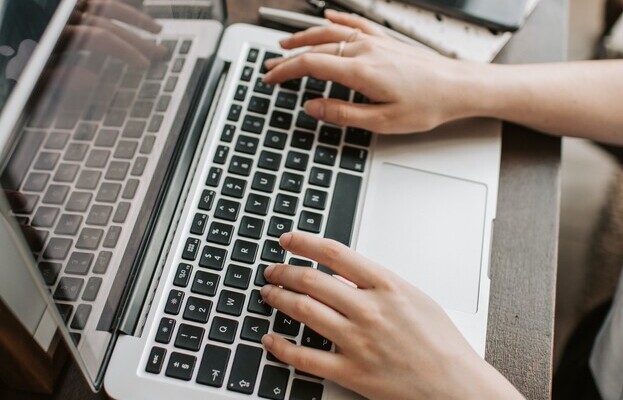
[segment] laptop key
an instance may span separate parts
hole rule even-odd
[[[235,264],[229,264],[227,271],[224,281],[224,285],[235,288],[242,289],[247,289],[248,287],[252,272],[250,268],[243,267]]]
[[[269,316],[272,314],[272,307],[266,303],[261,295],[259,290],[252,290],[247,310],[252,313]]]
[[[64,272],[67,274],[80,275],[87,275],[89,271],[94,258],[93,254],[89,253],[77,252],[73,252],[70,257]]]
[[[320,92],[324,92],[326,88],[327,82],[323,80],[316,79],[310,76],[307,79],[306,89],[314,90]]]
[[[39,262],[38,265],[39,270],[43,278],[46,285],[51,286],[55,284],[57,279],[62,268],[62,264],[58,263],[50,262]]]
[[[298,229],[309,232],[316,233],[320,233],[322,225],[322,215],[304,210],[302,212],[299,220]]]
[[[44,258],[50,260],[63,260],[66,258],[73,243],[72,239],[60,238],[51,238],[44,252]]]
[[[251,63],[255,63],[257,60],[259,54],[259,50],[256,48],[251,48],[247,56],[247,62]]]
[[[92,206],[87,218],[86,223],[90,225],[94,225],[103,226],[107,225],[110,219],[111,214],[114,207],[96,204]]]
[[[103,236],[103,229],[83,228],[76,244],[76,248],[80,249],[93,250],[97,249],[100,243]]]
[[[259,264],[257,269],[256,272],[254,282],[255,285],[261,287],[267,284],[267,282],[264,276],[264,270],[269,266],[266,264]]]
[[[295,197],[279,193],[277,196],[275,203],[274,210],[275,212],[292,216],[296,214],[297,207],[298,203],[298,199]]]
[[[276,107],[283,108],[291,110],[294,110],[298,101],[298,97],[296,94],[283,91],[280,91],[277,96],[275,104]]]
[[[128,138],[138,139],[138,138],[142,137],[146,127],[146,122],[137,120],[131,120],[127,122],[127,123],[123,131],[122,136]]]
[[[177,315],[179,314],[184,297],[184,292],[177,290],[171,290],[168,296],[164,312],[168,314]]]
[[[292,386],[290,394],[290,400],[318,400],[322,399],[323,391],[323,385],[319,383],[306,380],[298,379],[293,379]]]
[[[277,241],[271,240],[266,240],[263,247],[261,258],[262,260],[274,263],[283,263],[285,260],[285,251],[281,247]]]
[[[211,190],[204,190],[201,195],[198,207],[202,210],[209,211],[211,210],[213,202],[215,196],[215,192]]]
[[[324,97],[321,95],[323,94],[312,92],[305,92],[302,97],[301,100],[300,104],[301,108],[303,108],[306,102],[312,100]]]
[[[287,134],[282,132],[272,130],[268,130],[264,142],[264,146],[281,150],[285,147],[287,139]]]
[[[346,132],[345,141],[347,143],[367,147],[370,145],[372,138],[372,132],[358,128],[349,127]]]
[[[295,91],[299,91],[301,87],[301,84],[302,80],[300,79],[294,79],[292,80],[286,81],[281,83],[280,86],[283,88]]]
[[[213,162],[217,164],[223,164],[226,162],[229,151],[229,148],[225,146],[221,145],[219,145],[216,150]]]
[[[55,234],[60,235],[75,235],[79,229],[83,219],[83,217],[79,215],[71,214],[63,214],[60,219],[54,232]]]
[[[212,167],[209,172],[206,181],[206,185],[215,187],[219,185],[221,174],[222,176],[222,169],[216,167]]]
[[[245,82],[249,82],[250,81],[253,74],[253,68],[249,66],[245,66],[243,69],[240,80]]]
[[[214,387],[222,387],[224,380],[225,374],[230,356],[231,350],[223,347],[208,344],[205,346],[197,377],[197,383],[207,385]]]
[[[262,336],[268,333],[269,327],[270,324],[268,320],[247,316],[244,320],[240,336],[243,339],[257,343],[261,343]]]
[[[246,115],[243,121],[241,129],[246,132],[254,133],[258,134],[262,133],[265,122],[265,118],[258,117],[251,115]]]
[[[124,140],[118,142],[114,155],[115,158],[122,159],[132,159],[136,152],[138,145],[136,141]]]
[[[201,241],[199,239],[193,238],[187,238],[186,243],[183,250],[182,257],[183,259],[192,261],[196,259]]]
[[[168,344],[171,340],[176,323],[174,319],[168,318],[162,318],[159,324],[157,332],[156,331],[155,341],[159,343]]]
[[[305,325],[303,332],[301,342],[301,346],[309,347],[325,351],[330,351],[332,346],[332,342],[322,336]]]
[[[119,181],[123,181],[126,177],[129,169],[130,169],[130,163],[122,161],[112,161],[109,165],[106,172],[105,178],[109,180]]]
[[[228,114],[228,120],[233,122],[237,122],[239,120],[242,110],[242,106],[237,104],[233,104],[230,108],[230,110]]]
[[[224,182],[221,192],[224,195],[236,198],[241,198],[244,196],[246,185],[246,181],[236,178],[231,177],[227,177]]]
[[[273,330],[278,333],[283,334],[290,336],[297,337],[300,331],[300,322],[288,316],[281,311],[277,311],[273,327]]]
[[[54,176],[53,180],[56,182],[69,183],[73,182],[77,174],[79,169],[79,165],[63,163],[59,165],[59,166]]]
[[[155,346],[151,349],[146,368],[146,372],[154,374],[160,374],[162,367],[166,354],[166,349],[159,347]]]
[[[285,130],[289,130],[291,126],[292,122],[292,114],[279,111],[273,111],[270,122],[271,127],[277,128]]]
[[[341,143],[342,131],[340,128],[323,125],[320,130],[318,141],[321,143],[337,146]]]
[[[327,147],[323,146],[317,146],[314,158],[314,162],[325,165],[333,166],[335,164],[337,156],[337,149]]]
[[[69,186],[53,184],[48,187],[48,188],[43,198],[43,203],[54,204],[59,204],[57,205],[63,204],[69,192]]]
[[[311,150],[314,140],[314,135],[311,133],[298,130],[295,130],[292,136],[291,142],[291,146],[297,148],[307,150]]]
[[[121,197],[126,200],[130,200],[134,198],[138,188],[139,182],[139,180],[135,179],[129,179],[126,183]]]
[[[84,281],[82,278],[62,277],[57,285],[56,289],[53,296],[55,300],[66,301],[75,301],[78,297],[82,288]]]
[[[280,165],[282,157],[280,154],[267,151],[261,151],[258,163],[258,167],[261,168],[270,170],[275,171],[279,170]]]
[[[53,170],[55,167],[60,157],[59,153],[45,152],[41,152],[36,160],[34,165],[34,169],[43,170]]]
[[[278,400],[284,400],[290,374],[289,370],[287,368],[283,368],[270,365],[265,365],[263,371],[258,391],[258,396],[269,399]]]
[[[233,156],[229,165],[228,172],[238,175],[245,176],[249,176],[253,164],[253,160],[249,158],[237,156]]]
[[[322,191],[313,189],[307,189],[304,200],[304,206],[320,210],[324,210],[326,208],[327,192]]]
[[[259,139],[252,137],[244,135],[240,135],[238,138],[235,149],[238,152],[254,155],[257,151],[259,143]]]
[[[236,316],[240,316],[242,312],[245,300],[245,295],[241,293],[223,289],[219,297],[216,310],[221,313]]]
[[[84,304],[80,304],[77,308],[70,326],[73,329],[79,330],[83,330],[85,327],[91,312],[92,308],[90,305]]]
[[[313,167],[310,172],[309,183],[313,185],[324,187],[329,187],[331,183],[332,177],[332,171],[323,168]]]
[[[183,316],[184,319],[205,324],[208,321],[212,305],[212,301],[201,298],[190,296],[187,301],[185,310]],[[198,351],[198,345],[197,348]]]
[[[182,71],[184,65],[185,59],[183,58],[176,58],[172,66],[171,71],[174,73],[178,73]]]
[[[329,98],[338,99],[345,101],[349,101],[350,97],[350,89],[338,83],[334,82],[333,82],[330,90],[329,97]]]
[[[96,196],[96,201],[100,202],[109,203],[115,203],[118,197],[121,190],[121,185],[117,183],[104,182],[102,183],[98,192]]]
[[[179,263],[175,276],[173,283],[176,286],[181,287],[185,287],[188,285],[192,272],[192,265],[184,263]]]
[[[256,172],[252,184],[252,189],[268,193],[272,193],[274,189],[275,185],[276,177],[275,175],[269,174],[262,172]]]
[[[119,131],[112,129],[101,129],[98,134],[95,142],[95,146],[104,147],[110,148],[114,146],[119,135]]]
[[[96,298],[102,283],[102,278],[96,277],[91,277],[87,282],[85,289],[82,296],[82,300],[87,301],[94,301]]]
[[[289,168],[301,171],[306,171],[310,155],[294,151],[289,151],[286,160],[286,167]]]
[[[243,102],[245,100],[248,88],[246,85],[238,85],[238,86],[234,95],[234,98],[235,100]]]
[[[194,217],[193,216],[193,220],[190,231],[193,234],[199,235],[203,235],[205,231],[208,219],[208,215],[201,213],[196,213]]]
[[[236,128],[235,126],[230,124],[226,124],[223,129],[222,133],[221,134],[220,140],[227,143],[231,143],[233,140],[235,134]]]
[[[245,207],[246,212],[264,216],[268,214],[268,210],[270,205],[270,198],[265,196],[258,195],[254,193],[250,193],[248,197]]]
[[[99,183],[101,176],[101,172],[97,171],[89,170],[82,170],[77,182],[76,187],[80,189],[95,189]]]
[[[70,134],[65,132],[51,132],[48,136],[44,146],[44,148],[49,149],[60,150],[64,148],[68,140],[69,140]]]
[[[235,221],[237,220],[240,207],[240,203],[224,199],[220,199],[217,203],[214,215],[215,218],[221,219],[229,221]]]
[[[227,388],[232,391],[248,394],[252,394],[254,390],[258,372],[263,352],[261,348],[250,346],[243,344],[238,344],[232,367],[230,374]]]
[[[266,114],[268,111],[270,103],[270,100],[266,98],[258,96],[251,96],[248,106],[248,110],[255,113],[262,114]]]
[[[255,92],[268,95],[272,95],[273,92],[275,87],[272,85],[264,83],[262,79],[261,78],[257,78],[254,88]]]
[[[101,252],[100,252],[95,262],[94,269],[93,267],[93,272],[97,274],[104,274],[107,270],[109,264],[112,257],[112,252],[108,251],[103,251]]]
[[[55,303],[62,320],[63,320],[65,324],[68,324],[70,320],[74,308],[73,306],[69,304]]]
[[[340,164],[341,168],[347,169],[359,172],[363,172],[366,162],[368,152],[364,149],[360,149],[348,146],[344,146],[342,152]]]
[[[147,135],[143,140],[140,147],[139,152],[140,154],[147,155],[151,153],[153,149],[155,142],[156,138],[155,135]]]
[[[167,110],[171,100],[171,96],[169,95],[162,95],[158,100],[156,104],[156,111],[159,112],[166,112],[166,110]]]
[[[189,381],[192,377],[194,370],[196,362],[196,357],[191,355],[184,354],[176,352],[172,352],[165,372],[166,376],[186,381]]]
[[[59,213],[59,208],[53,207],[39,206],[30,224],[34,227],[52,227],[56,221]]]
[[[287,219],[276,216],[272,216],[270,220],[267,235],[279,238],[283,234],[292,231],[292,227],[293,223],[292,220]]]
[[[165,117],[161,114],[157,114],[153,116],[152,117],[148,126],[148,132],[155,133],[159,132],[163,121]]]
[[[300,193],[303,184],[304,176],[287,172],[284,172],[282,175],[280,185],[280,189],[290,192],[296,193]]]
[[[201,257],[199,261],[199,266],[206,268],[217,270],[223,270],[224,262],[227,256],[227,250],[219,248],[213,246],[205,245],[202,251]]]
[[[223,245],[229,245],[233,236],[234,226],[218,222],[213,222],[210,227],[208,232],[207,241]]]
[[[118,223],[124,223],[126,219],[130,209],[131,203],[127,202],[120,202],[117,206],[117,207],[113,216],[113,222]]]
[[[313,131],[317,130],[318,120],[310,116],[303,111],[300,111],[297,117],[296,124],[296,126],[300,128],[305,129],[312,131]]]
[[[195,275],[191,289],[192,292],[203,295],[212,297],[216,295],[216,293],[220,277],[219,275],[203,271],[197,271]]]
[[[233,343],[235,339],[238,325],[238,321],[221,317],[219,316],[215,316],[212,322],[209,334],[209,339],[229,344]]]
[[[254,239],[260,239],[263,231],[264,221],[260,219],[255,218],[248,216],[244,216],[241,220],[238,234],[241,236]]]
[[[254,263],[257,256],[258,244],[243,240],[236,240],[232,253],[232,260],[246,263],[250,264]]]
[[[13,212],[23,214],[29,214],[33,211],[35,206],[39,200],[39,196],[31,194],[21,194],[24,201],[21,205],[13,209]]]

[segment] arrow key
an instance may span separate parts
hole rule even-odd
[[[284,399],[289,379],[289,369],[278,367],[270,365],[266,365],[263,371],[258,393],[259,397],[275,400],[280,400]]]
[[[241,338],[247,340],[259,343],[261,343],[261,339],[264,335],[268,333],[270,322],[266,320],[249,316],[246,316],[244,320],[242,329],[241,334]]]
[[[229,349],[212,345],[206,345],[204,349],[202,360],[198,371],[197,380],[198,383],[215,387],[220,387],[223,385],[224,377],[231,351]]]

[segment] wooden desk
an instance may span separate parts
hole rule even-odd
[[[550,397],[553,340],[555,284],[557,261],[559,210],[560,202],[560,140],[540,135],[520,127],[505,124],[497,220],[495,226],[491,269],[492,287],[486,359],[505,375],[528,399],[546,399]],[[518,63],[560,61],[565,58],[566,52],[568,0],[542,0],[527,24],[514,38],[496,61],[504,63]],[[64,399],[106,399],[103,393],[95,395],[90,392],[73,362],[68,368],[54,396],[37,396],[27,394],[0,392],[0,398],[23,400]],[[261,5],[300,10],[306,9],[302,0],[228,0],[230,23],[239,22],[257,23],[256,9]]]

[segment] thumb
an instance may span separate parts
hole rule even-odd
[[[307,101],[304,105],[305,112],[312,117],[325,122],[337,125],[359,128],[373,131],[378,133],[387,131],[386,120],[386,111],[387,105],[377,104],[366,104],[352,103],[340,100],[332,99],[316,99]]]

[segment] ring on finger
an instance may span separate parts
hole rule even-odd
[[[341,41],[340,43],[339,41],[337,55],[338,57],[342,57],[345,49],[346,43],[346,41]]]

